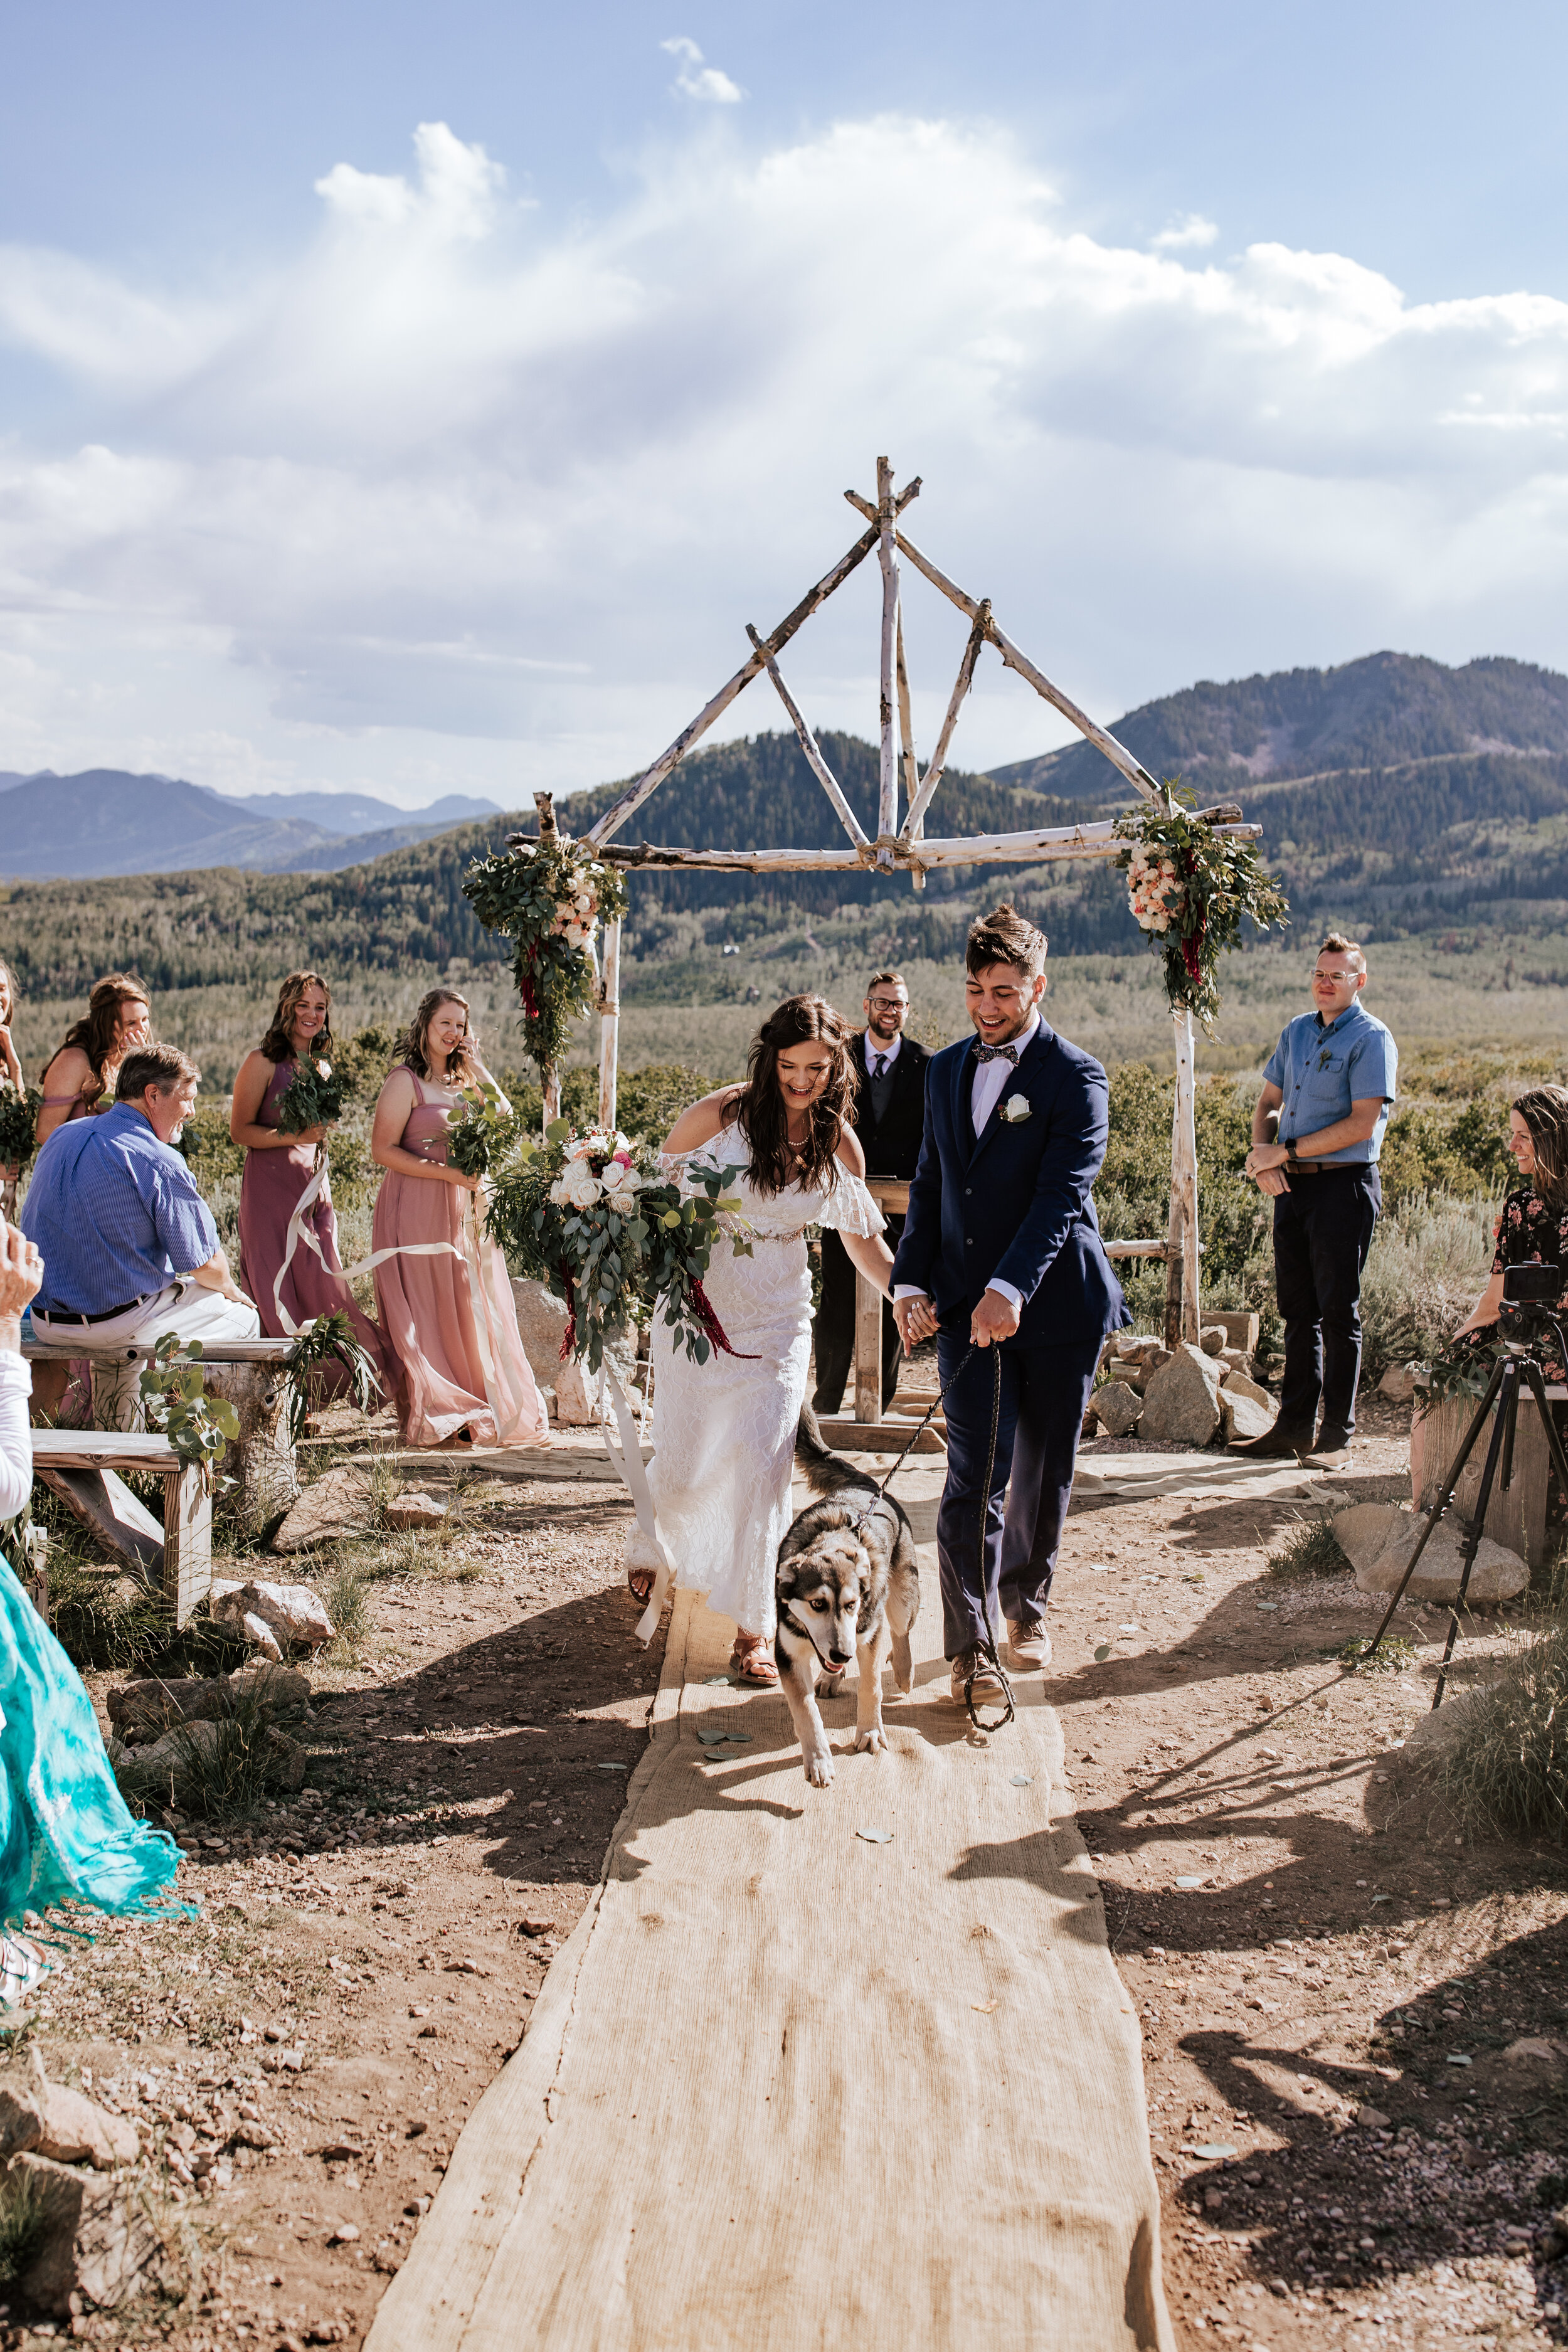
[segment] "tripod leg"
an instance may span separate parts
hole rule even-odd
[[[1564,1496],[1568,1498],[1568,1456],[1552,1416],[1542,1375],[1538,1365],[1527,1360],[1523,1368],[1523,1376],[1529,1384],[1542,1418],[1549,1450],[1562,1483]]]
[[[1487,1452],[1474,1512],[1465,1522],[1459,1582],[1451,1608],[1449,1626],[1432,1702],[1434,1711],[1441,1705],[1468,1585],[1484,1526],[1497,1469],[1516,1414],[1520,1371],[1519,1360],[1510,1356],[1506,1361],[1497,1415]]]
[[[1374,1654],[1383,1640],[1436,1526],[1450,1504],[1470,1454],[1502,1384],[1509,1360],[1501,1359],[1496,1364],[1486,1391],[1446,1475],[1441,1493],[1426,1516],[1426,1523],[1397,1588],[1392,1594],[1385,1615],[1359,1663],[1364,1665]]]

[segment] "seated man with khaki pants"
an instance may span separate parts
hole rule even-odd
[[[132,1342],[150,1349],[164,1333],[205,1343],[260,1337],[258,1311],[234,1283],[212,1214],[174,1139],[195,1106],[200,1074],[184,1055],[170,1045],[155,1045],[129,1053],[120,1069],[112,1110],[60,1126],[47,1138],[37,1158],[20,1223],[44,1261],[43,1283],[31,1312],[38,1339],[97,1349]],[[140,1423],[140,1363],[94,1367],[94,1417],[100,1426],[130,1429]]]

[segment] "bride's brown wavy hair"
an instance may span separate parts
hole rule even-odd
[[[751,1148],[750,1181],[763,1195],[777,1194],[790,1183],[834,1185],[837,1173],[837,1150],[842,1128],[855,1125],[855,1092],[850,1042],[853,1033],[836,1009],[817,994],[800,994],[784,1001],[763,1024],[751,1047],[746,1083],[737,1095],[732,1113]],[[788,1114],[777,1075],[778,1055],[797,1045],[819,1040],[831,1050],[832,1061],[827,1083],[810,1107],[810,1128],[802,1156],[793,1161],[788,1148]]]
[[[310,1040],[311,1058],[331,1057],[335,1049],[331,1033],[331,1002],[329,986],[320,974],[311,971],[299,971],[289,973],[281,983],[271,1024],[258,1048],[264,1057],[278,1065],[293,1059],[294,1050],[290,1033],[293,1020],[307,989],[319,986],[326,1001],[326,1016],[321,1030]]]

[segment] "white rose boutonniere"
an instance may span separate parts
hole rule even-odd
[[[1032,1116],[1032,1108],[1027,1097],[1019,1092],[1005,1098],[1001,1107],[1001,1116],[1004,1121],[1009,1124],[1022,1123]]]

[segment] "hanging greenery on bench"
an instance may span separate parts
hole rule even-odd
[[[296,1336],[282,1366],[286,1381],[285,1424],[289,1444],[296,1444],[303,1433],[311,1401],[312,1376],[332,1362],[348,1372],[353,1403],[361,1412],[372,1411],[380,1394],[380,1379],[374,1360],[358,1339],[347,1312],[342,1310],[319,1317]]]
[[[153,1357],[140,1376],[140,1390],[148,1427],[165,1436],[180,1458],[202,1470],[206,1491],[212,1491],[215,1466],[229,1444],[238,1438],[241,1429],[237,1411],[226,1399],[207,1397],[200,1360],[174,1362],[176,1357],[200,1360],[203,1343],[167,1332],[157,1340]]]

